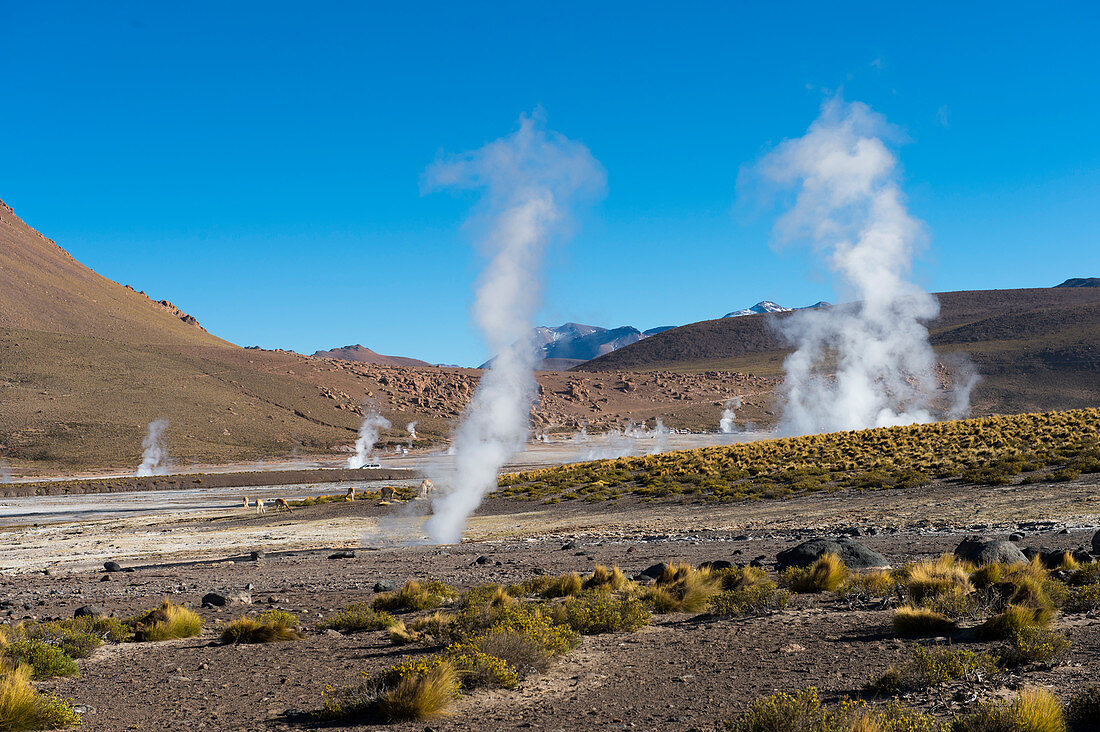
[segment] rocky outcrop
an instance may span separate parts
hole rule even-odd
[[[820,557],[828,553],[836,554],[850,569],[884,569],[890,566],[888,560],[882,555],[847,537],[833,538],[820,537],[812,539],[777,554],[777,569],[781,571],[788,567],[804,567],[810,565]]]

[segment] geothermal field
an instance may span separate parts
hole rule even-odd
[[[0,730],[678,730],[698,732],[1077,732],[1100,729],[1100,282],[1096,276],[1098,147],[1094,8],[873,7],[725,4],[674,6],[407,4],[162,6],[66,3],[5,8],[0,34],[8,113],[0,116],[3,195],[21,210],[0,202]]]

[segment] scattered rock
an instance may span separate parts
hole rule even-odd
[[[78,608],[74,611],[74,618],[85,617],[98,618],[107,617],[108,613],[104,608],[96,605],[86,605]]]
[[[101,576],[100,581],[102,582],[106,582],[111,581],[111,577],[109,574],[105,574]]]
[[[325,630],[324,635],[335,638],[342,638],[343,634],[338,631],[330,628]]]
[[[395,580],[382,580],[374,584],[373,589],[374,593],[389,592],[396,591],[397,588]]]
[[[255,550],[250,553],[250,557],[252,561],[259,561],[265,559],[265,552],[262,550]]]
[[[1024,535],[1020,533],[1013,533],[1008,537],[1008,541],[1015,543],[1018,543],[1024,539]]]
[[[483,555],[476,558],[474,563],[478,565],[485,565],[490,564],[494,561],[490,557]]]
[[[1027,563],[1028,559],[1016,544],[1005,540],[990,540],[979,537],[970,537],[965,539],[959,544],[954,553],[958,557],[978,565],[994,563],[1016,564]]]
[[[266,601],[269,604],[276,604],[280,602],[280,598],[274,595],[269,595]]]
[[[108,572],[119,572],[123,571],[121,565],[114,561],[105,561],[103,567]]]
[[[835,553],[851,569],[889,569],[889,563],[884,556],[845,536],[834,539],[822,537],[811,539],[792,548],[778,553],[776,559],[779,572],[790,566],[799,567],[808,566],[821,556],[828,553]]]
[[[791,642],[781,647],[779,650],[784,653],[794,653],[803,652],[807,649],[805,647],[797,643]]]
[[[731,562],[724,560],[710,560],[697,565],[699,569],[709,569],[714,571],[730,569],[734,566]]]
[[[333,553],[327,557],[331,560],[344,559],[356,558],[356,552],[352,550],[343,550]]]
[[[1093,536],[1091,541],[1092,549],[1092,554],[1100,554],[1100,530],[1098,530]]]
[[[639,576],[650,579],[656,579],[663,575],[667,566],[665,563],[658,563],[647,568],[638,574]]]
[[[224,594],[214,592],[208,593],[203,596],[201,603],[203,606],[222,607],[230,605],[252,604],[252,598],[250,593],[243,591]]]

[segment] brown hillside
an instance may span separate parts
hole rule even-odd
[[[430,363],[417,359],[408,357],[383,355],[361,345],[357,344],[324,351],[316,351],[312,356],[324,358],[333,358],[350,361],[379,365],[422,367],[431,367]]]
[[[154,302],[143,294],[106,279],[74,259],[69,253],[24,223],[7,205],[0,202],[0,327],[58,333],[91,335],[130,343],[216,345],[230,345],[183,318],[191,318],[168,303]]]

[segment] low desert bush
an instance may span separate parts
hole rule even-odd
[[[564,622],[564,611],[561,605],[549,608],[531,603],[518,603],[510,606],[469,608],[459,613],[449,627],[449,636],[458,641],[494,633],[515,633],[530,639],[551,656],[563,655],[579,643],[579,634],[568,626],[555,621],[550,615],[552,610]]]
[[[808,687],[792,694],[780,693],[753,701],[735,724],[727,726],[735,732],[938,732],[938,727],[934,718],[919,711],[905,707],[897,699],[878,708],[863,701],[844,700],[830,707],[822,704],[814,687]]]
[[[36,640],[26,640],[8,643],[3,650],[5,659],[10,660],[15,666],[24,665],[30,668],[33,678],[37,680],[59,677],[73,676],[78,673],[79,669],[76,663],[61,648]]]
[[[365,603],[350,603],[325,623],[326,627],[345,633],[368,631],[383,630],[393,625],[397,622],[389,613],[376,611]]]
[[[442,638],[447,634],[449,627],[456,619],[456,615],[437,611],[430,615],[413,620],[408,623],[401,621],[395,621],[387,628],[391,641],[396,645],[403,645],[419,641],[426,638],[435,639]]]
[[[80,723],[80,719],[68,702],[37,691],[28,683],[33,671],[26,664],[13,668],[0,668],[0,730],[7,732],[18,732],[29,730],[59,729]]]
[[[133,639],[138,642],[155,642],[196,636],[201,632],[202,621],[199,616],[187,608],[172,604],[166,597],[161,606],[133,619],[130,623],[134,629]]]
[[[458,643],[447,646],[442,655],[454,669],[457,674],[462,688],[468,690],[480,688],[498,688],[513,689],[519,684],[519,673],[504,659],[485,653],[476,643]]]
[[[87,658],[104,641],[99,635],[75,629],[72,624],[62,621],[48,621],[44,622],[20,623],[11,629],[9,640],[28,640],[39,641],[59,648],[69,657],[75,659]]]
[[[892,666],[881,676],[868,684],[867,690],[873,693],[891,695],[901,692],[921,690],[957,679],[984,680],[1001,672],[998,658],[990,652],[976,653],[965,649],[929,648],[914,646],[912,650],[912,659],[900,666]]]
[[[892,619],[893,628],[899,637],[924,637],[945,635],[954,631],[957,627],[956,623],[944,615],[929,609],[910,606],[903,606],[895,610]]]
[[[1065,718],[1071,729],[1079,730],[1095,729],[1100,716],[1100,686],[1092,685],[1079,692],[1068,701],[1065,710]]]
[[[1022,630],[1036,628],[1044,628],[1049,626],[1054,614],[1050,609],[1038,608],[1032,608],[1014,604],[1009,604],[1004,611],[993,616],[975,629],[975,634],[979,639],[988,640],[996,640],[1007,639]]]
[[[815,593],[827,591],[836,591],[844,585],[849,575],[849,570],[835,553],[827,553],[816,559],[809,567],[788,567],[781,575],[782,582],[792,591],[798,593]]]
[[[464,608],[484,606],[494,606],[509,605],[516,602],[516,595],[511,594],[508,589],[496,584],[490,584],[469,589],[461,595],[457,603],[459,607]]]
[[[1077,613],[1090,612],[1100,609],[1100,582],[1070,588],[1063,608],[1067,612]]]
[[[613,632],[633,632],[647,624],[652,616],[641,601],[631,596],[616,596],[606,592],[589,590],[569,599],[564,603],[554,608],[554,618],[583,636]]]
[[[278,610],[268,610],[255,617],[243,617],[229,623],[221,632],[220,639],[224,644],[253,644],[299,640],[305,638],[305,634],[298,630],[298,619],[294,615]]]
[[[537,593],[544,598],[549,599],[572,596],[580,592],[583,588],[583,580],[576,572],[572,572],[555,577],[551,577]]]
[[[416,580],[410,580],[397,591],[382,593],[375,597],[372,604],[373,609],[377,611],[385,611],[404,610],[417,611],[437,608],[443,605],[448,601],[458,596],[457,589],[437,580],[427,579],[422,583]]]
[[[975,710],[953,721],[948,728],[950,732],[1065,732],[1066,722],[1062,708],[1058,700],[1050,692],[1040,689],[1030,689],[1024,688],[1012,703],[1000,702],[987,702]]]
[[[724,590],[711,598],[709,609],[711,613],[724,617],[731,617],[749,615],[763,615],[779,611],[787,607],[791,594],[786,590],[779,589],[776,583],[766,578],[764,580],[732,589]]]
[[[1036,627],[1023,627],[1014,631],[1008,638],[1009,644],[1007,649],[1002,655],[1002,660],[1005,666],[1017,666],[1032,662],[1041,662],[1046,663],[1060,659],[1066,653],[1070,646],[1070,642],[1065,637],[1046,628]]]
[[[437,656],[417,661],[410,661],[394,666],[377,676],[366,679],[360,686],[341,689],[326,688],[323,697],[324,708],[320,716],[329,720],[345,722],[373,722],[392,723],[433,719],[448,713],[459,692],[458,675],[449,663]]]
[[[643,596],[656,613],[685,612],[701,612],[706,608],[710,600],[722,587],[722,578],[708,568],[698,569],[689,564],[666,565],[661,576],[657,578],[656,584],[646,588]]]
[[[1100,583],[1100,560],[1093,560],[1092,562],[1080,564],[1080,567],[1071,574],[1068,580],[1070,585],[1079,586]]]
[[[836,591],[844,599],[856,602],[865,602],[877,599],[883,599],[892,595],[897,587],[897,581],[889,571],[873,571],[860,574],[850,575],[846,582]]]
[[[498,630],[490,632],[475,639],[473,643],[482,652],[505,661],[515,670],[521,680],[531,673],[542,673],[549,669],[553,656],[539,642],[527,635],[513,631]]]

